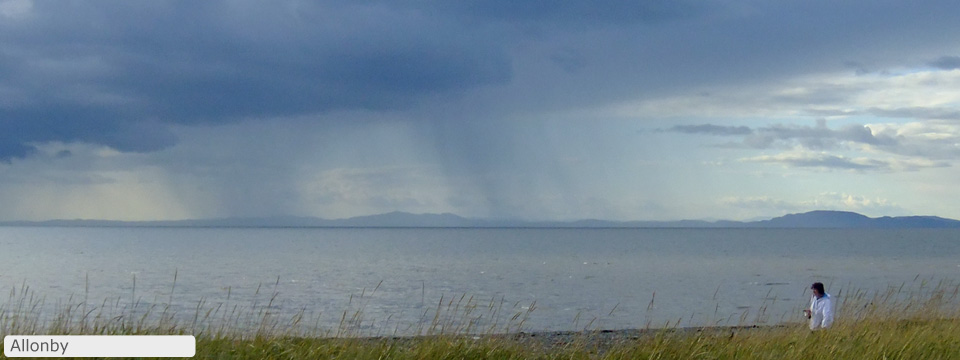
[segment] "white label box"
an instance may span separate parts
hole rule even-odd
[[[78,335],[6,335],[3,340],[3,352],[6,357],[155,357],[193,357],[196,352],[196,338],[192,335],[124,335],[120,336]]]

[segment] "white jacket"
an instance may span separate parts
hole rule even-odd
[[[823,328],[829,328],[832,324],[834,320],[834,314],[832,301],[832,297],[826,292],[823,297],[817,298],[816,296],[812,296],[810,308],[811,313],[810,324],[810,329],[815,330]]]

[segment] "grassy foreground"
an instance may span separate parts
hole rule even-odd
[[[873,293],[858,291],[836,297],[841,306],[834,328],[813,333],[801,323],[759,327],[674,328],[618,331],[593,331],[578,333],[498,333],[474,334],[469,331],[437,332],[432,335],[412,337],[370,337],[309,335],[267,331],[244,335],[221,331],[196,332],[163,320],[153,323],[126,321],[96,323],[55,321],[48,327],[43,327],[16,312],[0,312],[0,334],[196,334],[198,339],[196,359],[577,359],[960,359],[960,309],[958,305],[960,285],[941,284],[905,293],[902,288]],[[61,319],[73,318],[62,314]]]
[[[545,347],[522,338],[510,337],[444,337],[405,339],[316,339],[286,338],[237,341],[226,339],[203,339],[198,342],[197,358],[262,359],[305,359],[328,358],[361,359],[663,359],[936,359],[960,359],[960,320],[926,320],[921,321],[868,321],[842,326],[827,332],[812,333],[799,326],[788,328],[763,328],[735,331],[710,330],[701,332],[664,331],[636,338],[626,338],[607,343],[592,341],[590,335],[585,334],[571,342],[558,342]]]
[[[677,331],[665,330],[637,337],[626,337],[609,342],[595,341],[591,334],[583,334],[571,341],[558,341],[546,344],[517,336],[449,336],[406,338],[357,338],[353,339],[264,337],[247,340],[202,337],[198,339],[195,359],[693,359],[960,359],[960,321],[954,320],[934,320],[866,321],[847,324],[825,332],[810,332],[801,326],[734,330]]]

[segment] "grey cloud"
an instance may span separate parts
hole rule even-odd
[[[587,57],[580,53],[569,49],[558,51],[549,57],[551,60],[560,67],[570,73],[575,73],[584,69],[588,63]]]
[[[851,125],[842,128],[835,132],[837,138],[848,141],[878,146],[895,147],[899,144],[899,140],[891,136],[880,134],[874,134],[869,127],[858,125]]]
[[[938,128],[938,120],[945,120],[939,124],[949,124],[953,121],[960,120],[960,113],[953,109],[945,108],[917,108],[882,109],[872,108],[864,112],[881,117],[919,119],[926,121],[915,124],[912,131],[905,134],[889,129],[879,130],[860,125],[849,125],[836,129],[829,128],[822,120],[815,126],[778,125],[756,128],[753,133],[745,136],[740,144],[757,149],[784,148],[792,148],[798,145],[811,150],[827,150],[843,148],[852,148],[848,145],[870,145],[873,149],[895,154],[928,159],[932,161],[960,159],[960,151],[955,144],[959,136],[955,127]],[[913,168],[904,164],[903,168]]]
[[[747,135],[732,134],[728,129],[711,125],[697,125],[671,128],[671,131],[693,134],[706,134],[718,136],[742,136],[739,142],[730,142],[714,145],[719,148],[740,149],[746,148],[761,149],[789,149],[800,148],[817,151],[834,150],[838,149],[860,151],[862,146],[866,145],[873,149],[892,154],[913,157],[908,161],[900,161],[893,165],[883,162],[852,162],[840,157],[764,158],[762,162],[781,162],[796,167],[815,167],[869,170],[891,169],[902,170],[917,170],[923,168],[949,166],[949,161],[960,159],[960,151],[955,144],[960,136],[956,131],[956,127],[943,123],[939,125],[933,123],[913,126],[909,132],[901,133],[894,129],[882,127],[878,130],[860,125],[850,125],[835,129],[830,128],[822,120],[815,126],[776,125],[740,131]]]
[[[820,149],[833,147],[832,141],[834,137],[833,132],[825,126],[824,122],[820,122],[816,127],[802,126],[792,126],[776,125],[764,128],[759,128],[755,135],[749,136],[745,139],[745,143],[757,148],[767,148],[779,141],[790,141],[794,140],[798,141],[806,147],[814,149]]]
[[[671,127],[668,131],[690,134],[702,134],[722,136],[743,136],[742,144],[757,149],[765,149],[775,147],[789,148],[797,144],[809,149],[818,150],[836,148],[844,142],[852,142],[878,146],[895,147],[899,144],[897,138],[882,134],[875,134],[867,127],[859,125],[850,125],[837,130],[827,127],[825,121],[820,120],[816,126],[776,125],[754,129],[744,126],[733,127],[708,124],[698,125],[683,125]]]
[[[851,116],[859,114],[859,111],[855,110],[847,110],[825,109],[805,109],[804,112],[811,115],[819,117],[832,117],[847,116]]]
[[[865,75],[874,72],[868,67],[864,64],[856,61],[844,61],[844,65],[854,70],[856,75]]]
[[[848,170],[877,170],[886,171],[892,168],[889,162],[873,159],[860,160],[856,161],[845,157],[826,154],[816,154],[814,155],[790,156],[789,155],[771,156],[764,156],[746,159],[748,161],[766,163],[777,163],[793,167],[805,167]]]
[[[620,0],[598,4],[567,0],[551,3],[515,1],[283,1],[267,3],[240,1],[109,1],[94,5],[37,0],[28,17],[0,23],[0,87],[8,100],[0,103],[1,130],[14,133],[0,138],[0,160],[26,156],[32,143],[50,141],[79,141],[112,146],[125,151],[151,151],[171,146],[177,140],[161,130],[167,124],[225,124],[254,119],[276,119],[337,111],[414,112],[431,122],[463,113],[493,113],[477,121],[514,113],[542,113],[671,93],[690,86],[776,80],[801,74],[827,72],[846,68],[840,58],[867,62],[879,68],[916,59],[892,58],[888,53],[913,54],[912,50],[939,49],[955,40],[949,35],[960,31],[960,3],[934,0],[924,7],[895,3],[865,3],[788,1],[784,2],[749,1],[736,4],[710,1]],[[928,16],[931,11],[942,15],[932,22]],[[850,47],[851,43],[876,45]]]
[[[634,1],[628,0],[620,0],[606,1],[602,4],[571,0],[554,1],[550,2],[497,0],[491,1],[469,0],[467,1],[441,1],[431,4],[471,17],[491,19],[502,21],[514,21],[557,24],[575,24],[595,26],[599,24],[616,23],[641,23],[654,22],[689,16],[702,12],[706,4],[691,1],[649,0]]]
[[[949,70],[960,69],[960,56],[943,56],[929,63],[930,66],[944,70]]]
[[[15,158],[24,158],[36,152],[38,150],[33,146],[20,143],[16,140],[5,141],[0,137],[0,163],[10,163]]]
[[[0,160],[25,157],[35,150],[33,143],[54,141],[69,142],[90,142],[109,146],[120,151],[131,152],[146,152],[155,151],[170,146],[175,142],[175,138],[167,128],[151,121],[132,122],[120,119],[107,111],[82,106],[50,105],[44,108],[14,109],[0,109],[0,118],[4,119],[0,125],[0,147],[7,151],[0,152]]]
[[[871,108],[866,111],[873,115],[882,117],[895,118],[924,119],[949,120],[960,120],[960,111],[950,108],[915,107],[903,108],[887,109]]]
[[[512,78],[512,68],[502,43],[475,34],[443,30],[451,26],[446,20],[354,6],[335,8],[296,2],[256,5],[227,2],[163,2],[144,4],[117,2],[95,7],[38,1],[32,21],[0,24],[0,75],[0,89],[25,101],[0,106],[0,131],[11,135],[0,137],[0,160],[26,156],[32,142],[57,141],[81,141],[108,145],[123,151],[152,151],[172,145],[176,140],[157,123],[189,124],[234,122],[249,118],[289,116],[345,109],[391,110],[409,108],[428,95],[459,93],[480,86],[505,83]]]
[[[817,150],[836,148],[843,142],[852,142],[873,145],[896,146],[898,139],[884,135],[874,135],[868,127],[860,125],[850,125],[837,130],[830,129],[822,122],[815,127],[797,126],[786,126],[780,125],[758,129],[758,136],[769,139],[766,144],[771,144],[777,141],[789,142],[796,141],[807,148]]]
[[[783,161],[791,165],[799,167],[817,167],[860,170],[886,170],[890,168],[889,164],[883,161],[872,159],[865,162],[855,162],[845,158],[837,156],[826,155],[817,158],[799,159],[790,159]]]
[[[896,171],[915,171],[926,168],[948,167],[950,164],[942,161],[936,162],[908,160],[899,160],[893,159],[885,160],[873,158],[859,158],[855,159],[826,153],[803,153],[795,154],[785,153],[772,156],[761,156],[742,159],[742,161],[750,162],[779,164],[790,167],[801,168],[816,168],[832,170],[877,171],[883,172]]]
[[[700,125],[679,125],[671,127],[667,131],[689,134],[725,135],[748,135],[753,133],[753,130],[745,126],[724,126],[709,124],[704,124]]]

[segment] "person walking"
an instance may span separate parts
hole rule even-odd
[[[824,285],[820,282],[815,282],[811,287],[813,293],[809,309],[803,311],[805,315],[810,321],[809,326],[811,330],[816,330],[828,328],[833,324],[834,316],[832,298],[824,289]]]

